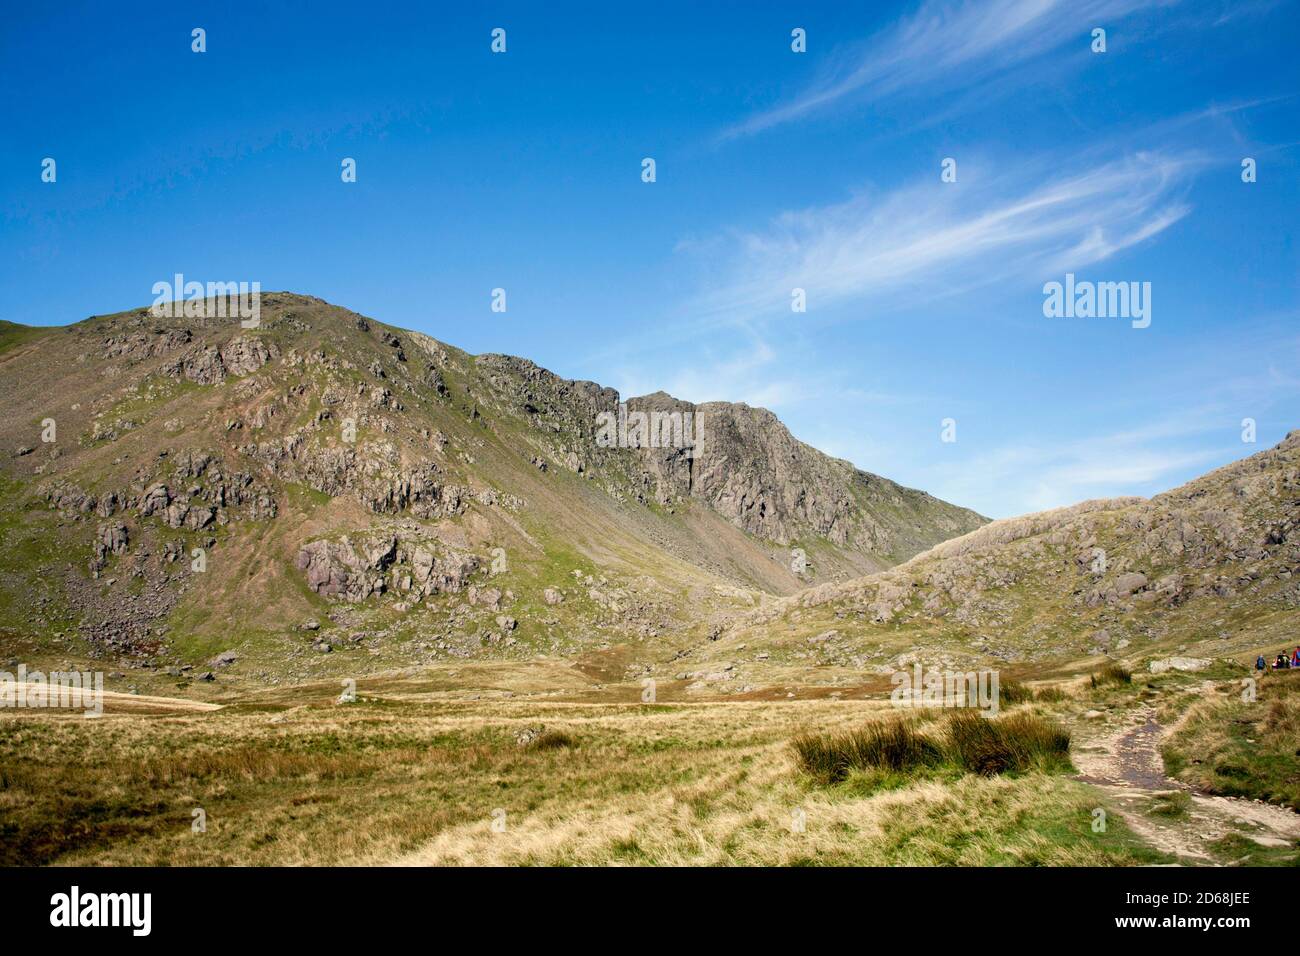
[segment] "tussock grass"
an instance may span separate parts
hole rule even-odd
[[[821,783],[841,782],[852,770],[877,770],[906,771],[939,763],[942,757],[941,748],[917,730],[914,722],[902,718],[869,725],[865,728],[832,734],[803,733],[794,739],[792,744],[799,767]]]
[[[545,731],[535,738],[527,745],[526,749],[532,751],[540,751],[571,748],[577,746],[576,741],[569,733],[562,731]]]
[[[799,768],[820,784],[833,784],[845,780],[852,771],[880,771],[915,774],[945,765],[966,772],[987,776],[1036,770],[1048,773],[1069,771],[1070,734],[1054,722],[1035,714],[1021,713],[989,719],[972,710],[952,711],[938,735],[919,730],[913,721],[901,719],[873,724],[861,729],[829,734],[805,733],[793,739],[792,745]]]
[[[952,760],[966,771],[986,776],[1035,770],[1046,772],[1061,772],[1069,769],[1070,733],[1051,720],[1029,713],[1018,713],[995,719],[987,719],[972,711],[956,711],[949,716],[946,727]]]
[[[1110,662],[1100,670],[1090,676],[1090,685],[1093,689],[1107,685],[1127,685],[1132,683],[1132,674],[1128,669],[1118,662]]]
[[[1001,706],[1006,706],[1033,701],[1035,697],[1034,691],[1022,682],[1010,679],[1004,679],[999,682],[999,701]]]
[[[1061,688],[1052,686],[1034,689],[1023,683],[1012,679],[1005,679],[999,682],[999,702],[1002,707],[1025,703],[1036,702],[1054,703],[1067,699],[1069,695]]]
[[[1151,808],[1151,813],[1158,816],[1175,819],[1181,819],[1187,817],[1191,808],[1191,798],[1187,793],[1180,791],[1166,792],[1156,797]]]
[[[1037,701],[1047,703],[1056,703],[1069,699],[1070,695],[1062,688],[1057,686],[1040,687],[1035,693],[1034,698]]]

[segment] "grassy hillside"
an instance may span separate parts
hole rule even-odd
[[[711,671],[713,662],[737,660],[746,676],[779,680],[783,672],[814,667],[828,685],[856,685],[919,661],[937,667],[1001,669],[1013,675],[1048,676],[1083,672],[1112,657],[1143,668],[1151,661],[1180,655],[1205,662],[1225,657],[1246,665],[1262,651],[1271,659],[1281,645],[1292,645],[1300,615],[1300,524],[1300,432],[1278,445],[1154,498],[1106,500],[998,522],[945,542],[895,568],[849,582],[818,586],[731,618],[717,641],[698,647],[692,660]]]
[[[718,403],[710,407],[731,443],[714,442],[716,458],[685,467],[674,449],[603,448],[594,441],[596,413],[616,407],[620,396],[593,383],[565,381],[523,359],[475,355],[302,295],[265,294],[260,328],[244,330],[235,319],[157,318],[144,309],[88,319],[61,330],[0,327],[0,395],[9,411],[0,425],[1,534],[0,605],[13,608],[0,650],[39,664],[70,657],[120,663],[134,683],[194,689],[194,680],[210,671],[218,682],[279,682],[476,657],[520,660],[624,647],[627,658],[653,662],[708,636],[718,619],[815,581],[881,567],[982,522],[979,516],[853,469],[795,441],[771,413]],[[795,541],[815,558],[806,572],[790,567]],[[210,660],[226,650],[237,660],[216,670]],[[736,489],[753,508],[729,509]]]

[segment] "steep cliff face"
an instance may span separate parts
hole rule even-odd
[[[595,383],[567,381],[522,358],[469,355],[421,334],[395,329],[305,295],[263,295],[260,328],[244,329],[236,318],[161,318],[141,309],[51,329],[0,328],[0,395],[9,411],[0,424],[0,441],[13,452],[3,460],[3,530],[9,547],[0,562],[0,609],[11,611],[5,632],[112,648],[147,663],[186,645],[197,654],[226,639],[265,640],[270,668],[276,641],[310,618],[326,630],[346,629],[378,657],[552,653],[630,636],[639,640],[697,626],[729,603],[892,565],[939,541],[981,525],[980,516],[852,468],[799,442],[768,411],[720,402],[694,407],[661,394],[628,400]],[[652,439],[635,422],[658,412],[669,421]]]
[[[592,383],[563,380],[525,360],[503,356],[482,356],[476,361],[501,406],[528,418],[535,430],[531,440],[559,466],[594,479],[613,495],[665,506],[697,501],[752,537],[787,550],[796,544],[815,550],[835,569],[873,570],[895,564],[938,542],[981,526],[987,521],[976,513],[860,470],[798,441],[770,410],[719,401],[696,405],[662,393],[621,399],[616,391]]]
[[[629,408],[653,413],[692,414],[699,440],[688,456],[675,449],[649,449],[643,457],[663,497],[686,496],[702,501],[750,534],[783,545],[820,539],[878,560],[880,567],[894,564],[941,540],[970,531],[986,522],[980,515],[857,469],[847,461],[832,458],[795,439],[771,411],[740,404],[717,402],[693,405],[660,393],[628,401]]]

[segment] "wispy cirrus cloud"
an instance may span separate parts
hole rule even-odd
[[[930,475],[938,494],[969,503],[995,517],[1045,510],[1093,498],[1152,493],[1174,486],[1180,480],[1259,448],[1232,443],[1234,423],[1229,418],[1186,418],[1162,422],[1149,435],[1124,431],[1057,441],[1046,438],[1034,442],[1003,444],[962,460],[959,465],[931,467]]]
[[[944,498],[961,502],[995,518],[1067,505],[1089,498],[1154,494],[1174,487],[1213,468],[1263,450],[1296,425],[1294,410],[1300,394],[1300,379],[1269,363],[1274,357],[1282,367],[1293,367],[1300,355],[1300,338],[1294,331],[1295,312],[1247,320],[1240,335],[1227,340],[1217,337],[1178,351],[1174,360],[1155,370],[1141,393],[1126,395],[1114,392],[1099,418],[1129,422],[1128,427],[1101,429],[1091,433],[1038,431],[983,446],[972,455],[927,465],[924,474],[927,489]],[[1245,421],[1258,422],[1258,435],[1253,444],[1245,440]],[[1223,380],[1223,369],[1240,369],[1237,375]]]
[[[733,125],[722,133],[724,139],[753,134],[846,102],[863,103],[909,91],[936,93],[982,82],[1021,65],[1032,63],[1072,42],[1086,53],[1090,28],[1109,25],[1142,8],[1172,5],[1177,0],[988,0],[984,2],[928,0],[917,11],[870,38],[858,52],[837,57],[837,66],[790,100]]]
[[[722,243],[715,237],[680,245],[714,261],[712,285],[691,306],[692,317],[742,321],[789,309],[792,288],[806,289],[810,309],[852,301],[887,307],[892,299],[913,305],[931,298],[951,296],[1016,275],[1042,276],[1085,267],[1158,235],[1189,212],[1182,191],[1201,160],[1190,154],[1143,153],[1068,170],[1028,170],[1021,164],[990,175],[990,170],[962,172],[964,186],[938,183],[938,176],[887,192],[862,194],[842,203],[780,214],[763,229],[731,231]]]

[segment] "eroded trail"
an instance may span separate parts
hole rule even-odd
[[[1145,705],[1125,714],[1121,724],[1081,740],[1073,755],[1082,781],[1102,788],[1121,809],[1125,822],[1142,838],[1159,849],[1195,863],[1222,863],[1222,853],[1215,854],[1212,845],[1234,834],[1266,847],[1286,847],[1300,840],[1300,815],[1284,808],[1257,801],[1201,793],[1165,774],[1160,748],[1162,732],[1154,707]]]

